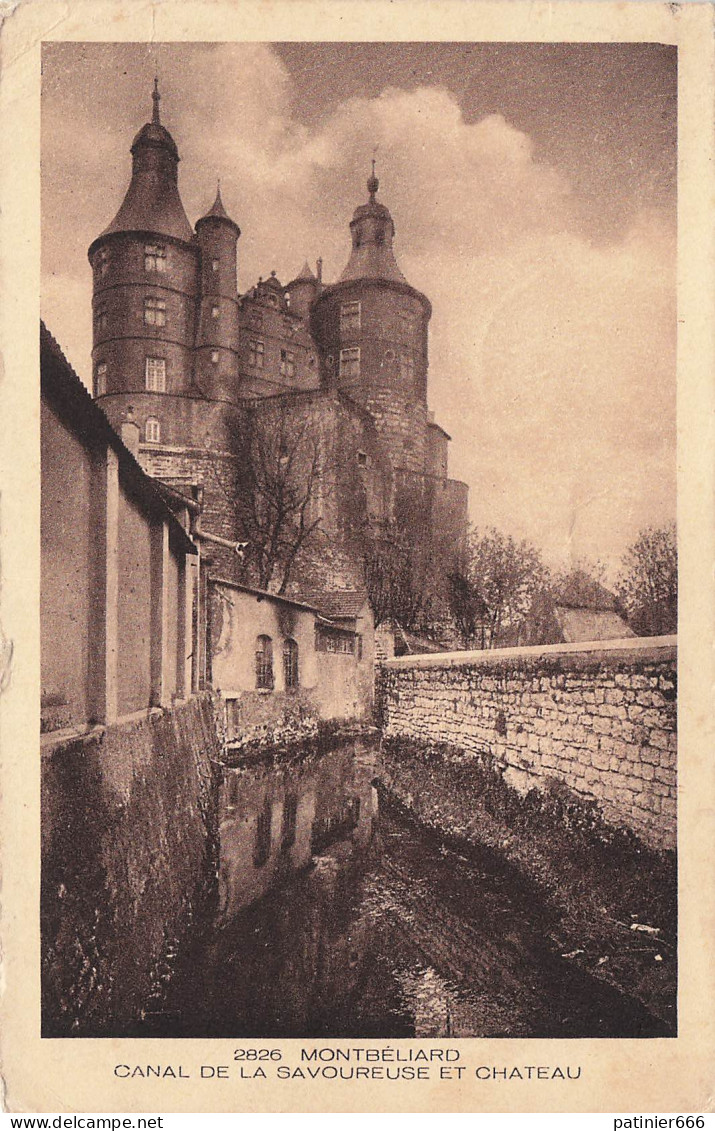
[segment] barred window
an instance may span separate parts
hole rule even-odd
[[[249,344],[249,366],[255,368],[262,369],[264,365],[265,346],[263,341],[257,340],[251,340]]]
[[[280,354],[280,375],[291,378],[295,376],[295,354],[291,351],[285,349],[281,349]]]
[[[166,304],[165,300],[154,297],[147,297],[144,301],[144,322],[148,325],[165,326],[166,322]]]
[[[147,357],[145,363],[145,381],[147,391],[164,392],[166,385],[166,362],[164,358]]]
[[[349,333],[359,331],[361,327],[361,303],[359,302],[350,302],[341,304],[340,311],[340,327],[341,333]]]
[[[157,418],[151,417],[146,420],[145,429],[145,441],[151,443],[159,443],[161,436],[161,429],[160,422]]]
[[[272,690],[274,685],[272,639],[266,635],[260,635],[257,639],[255,658],[256,662],[256,688]]]
[[[286,638],[284,642],[283,654],[284,674],[285,688],[293,688],[299,686],[298,650],[298,646],[295,640],[291,638]]]
[[[95,396],[98,397],[105,395],[107,382],[107,365],[104,361],[97,363],[95,377]]]
[[[414,360],[412,355],[404,352],[400,354],[400,376],[403,380],[411,382],[414,380]]]
[[[146,271],[156,271],[162,274],[166,269],[166,248],[162,245],[146,244],[144,251],[144,265]]]
[[[360,377],[360,347],[342,349],[340,352],[340,360],[339,377],[346,379],[355,379]]]

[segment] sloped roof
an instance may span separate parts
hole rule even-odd
[[[588,609],[596,611],[618,611],[618,604],[614,594],[592,578],[584,570],[575,570],[569,576],[565,584],[561,587],[556,596],[556,605],[577,609]]]
[[[332,619],[344,619],[358,617],[367,602],[367,596],[364,591],[354,590],[335,590],[333,591],[319,591],[313,592],[306,598],[326,616]]]
[[[574,643],[615,639],[623,639],[636,636],[633,631],[619,614],[613,611],[566,607],[555,605],[555,614],[565,643]]]

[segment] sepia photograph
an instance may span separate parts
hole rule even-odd
[[[41,1035],[54,1038],[648,1038],[677,1036],[676,756],[678,577],[676,526],[676,291],[677,47],[657,42],[47,42],[42,45],[41,589]]]

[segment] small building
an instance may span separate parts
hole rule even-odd
[[[371,715],[373,687],[373,642],[372,619],[368,606],[343,619],[326,616],[316,604],[308,603],[221,578],[209,579],[208,624],[211,684],[226,702],[227,742],[235,741],[255,727],[274,727],[301,723],[310,718],[329,720],[367,720]]]
[[[41,641],[42,725],[45,731],[110,722],[150,707],[167,705],[190,694],[193,683],[192,609],[197,570],[197,550],[182,524],[74,372],[50,332],[41,323]],[[127,433],[137,426],[128,420],[124,426]]]

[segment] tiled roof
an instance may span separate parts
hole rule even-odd
[[[311,593],[305,597],[326,616],[330,618],[355,618],[361,613],[367,601],[367,596],[364,591],[350,590],[337,590],[333,591],[320,591]]]
[[[606,610],[593,610],[582,608],[570,608],[557,605],[555,609],[556,617],[561,629],[564,643],[574,643],[628,638],[636,636],[620,615],[615,612]]]

